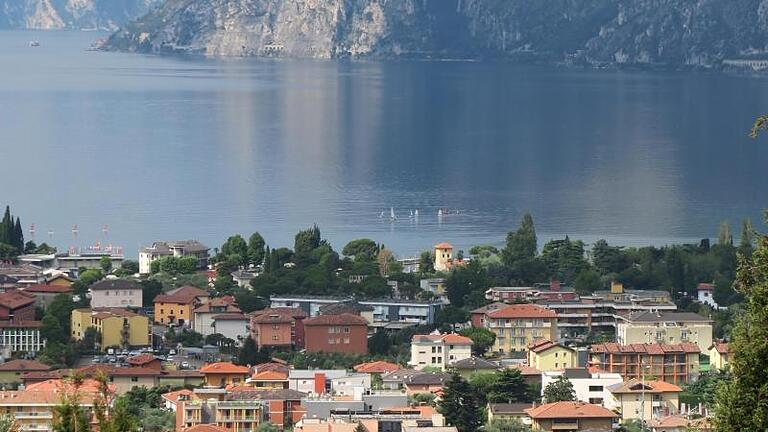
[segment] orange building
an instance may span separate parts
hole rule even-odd
[[[626,380],[634,378],[639,379],[643,376],[653,376],[662,381],[674,384],[684,384],[697,380],[699,373],[699,362],[700,350],[697,344],[689,343],[666,345],[668,344],[641,344],[621,345],[616,343],[592,344],[589,354],[589,364],[609,372],[618,373]]]
[[[252,315],[250,323],[251,327],[251,335],[259,348],[266,346],[278,348],[293,348],[300,349],[304,347],[304,340],[305,334],[303,322],[307,315],[301,308],[272,308],[254,312]]]
[[[335,352],[367,354],[367,347],[368,323],[366,319],[356,315],[346,313],[339,315],[323,315],[305,320],[304,324],[306,336],[306,351],[311,352]]]
[[[250,368],[243,366],[238,366],[228,362],[219,362],[205,365],[199,370],[204,376],[204,385],[208,387],[225,387],[228,385],[239,385],[245,382],[250,373]]]
[[[157,296],[154,300],[155,323],[163,325],[185,325],[192,327],[194,318],[193,311],[196,307],[208,301],[209,295],[206,291],[192,286],[185,286]]]
[[[287,389],[289,386],[288,374],[276,371],[264,371],[255,373],[249,380],[249,384],[255,388],[264,389]]]

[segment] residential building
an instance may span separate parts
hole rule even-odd
[[[346,300],[339,302],[320,306],[319,311],[320,315],[338,315],[346,313],[358,315],[366,319],[370,325],[374,323],[374,308],[369,305],[364,305],[355,300]]]
[[[373,316],[374,326],[382,326],[386,323],[402,323],[412,325],[418,325],[433,324],[437,313],[444,305],[442,301],[414,301],[398,299],[385,299],[375,300],[357,301],[361,305],[373,307]],[[304,296],[274,296],[270,296],[271,308],[302,308],[310,318],[321,315],[320,308],[325,305],[353,301],[352,297]]]
[[[557,314],[553,311],[537,305],[527,304],[515,304],[491,310],[485,310],[480,321],[481,326],[488,329],[497,336],[492,351],[501,354],[506,354],[514,352],[523,352],[527,350],[527,345],[535,340],[543,338],[551,340],[557,340]]]
[[[159,258],[172,256],[179,258],[192,256],[198,259],[198,269],[204,269],[208,266],[209,254],[209,248],[198,241],[192,240],[184,241],[164,241],[154,242],[151,246],[147,247],[141,248],[139,252],[139,274],[151,274],[151,263]]]
[[[115,307],[124,308],[139,308],[143,306],[143,286],[136,282],[122,279],[105,279],[90,286],[91,302],[91,307],[96,308],[111,308]]]
[[[35,298],[30,294],[26,294],[22,291],[8,291],[10,292],[0,293],[0,322],[6,321],[11,322],[26,322],[35,320]]]
[[[477,373],[495,373],[502,369],[501,365],[494,361],[484,359],[480,357],[472,356],[455,362],[451,366],[451,368],[460,374],[464,378],[468,379],[473,375]]]
[[[363,354],[367,354],[368,321],[359,316],[350,314],[343,314],[339,315],[323,315],[304,320],[306,339],[305,347],[308,352],[337,352]]]
[[[22,376],[24,373],[36,371],[47,371],[51,370],[51,367],[37,361],[31,360],[14,359],[0,364],[0,388],[12,388],[22,383]]]
[[[158,370],[158,371],[162,370],[162,364],[161,359],[150,353],[145,353],[141,354],[127,358],[126,361],[130,367],[137,367]]]
[[[291,369],[289,372],[289,388],[301,392],[309,394],[324,394],[332,392],[331,384],[333,379],[347,376],[348,371],[344,370],[311,370]]]
[[[252,400],[221,400],[205,398],[180,400],[176,412],[176,423],[177,431],[214,432],[251,432],[256,430],[264,421],[266,407],[264,401],[258,399]]]
[[[711,283],[699,283],[697,287],[697,299],[700,303],[709,305],[716,310],[720,307],[714,299],[715,284]]]
[[[405,377],[402,383],[407,395],[411,395],[427,393],[436,393],[441,392],[445,383],[449,381],[451,376],[449,373],[429,372],[420,372],[422,373],[411,374]]]
[[[252,289],[251,285],[251,281],[260,274],[256,271],[241,270],[237,270],[231,273],[233,281],[240,287],[250,290]]]
[[[256,311],[251,314],[250,324],[251,336],[254,340],[259,348],[265,347],[269,347],[289,349],[293,348],[300,349],[304,347],[305,333],[304,324],[304,320],[307,316],[306,312],[300,308],[272,308],[259,311]]]
[[[240,387],[234,389],[225,396],[225,402],[239,402],[245,404],[252,404],[261,403],[265,408],[266,421],[268,421],[282,430],[299,422],[305,415],[306,411],[302,405],[302,401],[306,394],[288,389],[255,389],[244,387]],[[252,420],[248,417],[246,412],[241,412],[243,421]],[[247,431],[246,427],[242,426],[237,430],[243,431]],[[232,428],[228,428],[228,431],[235,432]],[[233,419],[231,416],[223,418]],[[237,412],[234,418],[237,421]],[[232,422],[233,428],[236,426]]]
[[[529,408],[525,410],[531,420],[532,431],[566,431],[573,432],[594,430],[599,431],[612,431],[618,418],[616,414],[602,406],[581,402],[572,402],[565,401],[546,404],[533,408]]]
[[[608,401],[606,407],[619,413],[624,421],[635,419],[642,419],[648,421],[654,418],[660,418],[679,413],[680,408],[679,395],[682,390],[676,385],[661,381],[645,381],[638,379],[633,379],[625,382],[614,384],[608,387],[612,397]]]
[[[635,378],[639,379],[643,376],[653,376],[660,380],[674,384],[684,384],[697,380],[699,375],[699,360],[700,350],[696,344],[686,343],[672,345],[656,344],[644,344],[622,345],[615,343],[605,343],[590,346],[589,364],[609,372],[620,373],[625,380]]]
[[[435,271],[447,271],[454,266],[454,261],[453,246],[449,243],[441,243],[434,246],[434,267]]]
[[[363,393],[371,389],[371,375],[364,373],[349,373],[344,376],[331,379],[331,388],[334,395],[343,396],[361,397]]]
[[[289,381],[287,373],[269,370],[255,373],[246,381],[251,387],[262,389],[285,389],[289,388]]]
[[[154,300],[154,319],[156,324],[186,326],[191,327],[193,323],[193,310],[199,306],[209,301],[209,295],[207,291],[191,286],[184,286],[159,295]]]
[[[730,344],[722,342],[715,342],[708,348],[710,367],[713,370],[724,370],[729,365],[731,352],[730,349]]]
[[[408,274],[415,273],[419,272],[420,268],[420,261],[421,263],[420,257],[408,257],[406,258],[401,258],[397,260],[402,266],[402,272]]]
[[[510,303],[523,302],[548,301],[571,301],[577,299],[578,296],[573,288],[562,286],[558,280],[553,280],[547,285],[539,284],[533,287],[492,287],[485,291],[485,298],[489,301]]]
[[[155,369],[139,367],[117,367],[102,365],[94,365],[79,370],[80,373],[86,376],[94,377],[97,372],[103,373],[109,378],[109,382],[115,386],[116,394],[121,395],[126,393],[135,388],[143,387],[150,388],[158,386],[159,382],[159,378],[164,372]],[[94,372],[87,371],[90,367]]]
[[[31,384],[22,390],[14,391],[0,391],[0,414],[12,415],[15,419],[20,431],[41,431],[52,432],[56,416],[56,409],[61,403],[62,394],[74,391],[73,384],[57,379]],[[90,422],[96,420],[93,414],[94,402],[99,394],[99,383],[88,378],[81,383],[78,388],[79,398],[78,403],[85,413],[86,418]],[[111,390],[114,390],[114,386],[110,385]]]
[[[539,339],[529,344],[527,357],[528,365],[544,372],[563,370],[567,368],[575,368],[578,364],[577,353],[575,349],[544,339]]]
[[[370,362],[363,363],[353,366],[354,370],[359,373],[364,373],[374,375],[380,375],[396,371],[402,369],[400,365],[384,361],[374,361]]]
[[[239,385],[244,383],[250,374],[250,368],[243,366],[238,366],[228,362],[219,362],[205,365],[199,370],[204,376],[203,384],[208,387],[224,387],[228,385]]]
[[[551,383],[558,380],[561,376],[565,376],[571,383],[575,392],[577,401],[603,406],[609,409],[613,409],[615,405],[611,405],[612,395],[608,387],[614,385],[621,384],[623,380],[622,376],[617,373],[610,373],[592,368],[571,368],[560,371],[543,372],[541,386],[543,396],[543,390]]]
[[[161,397],[163,401],[164,408],[176,414],[179,408],[180,402],[189,400],[197,398],[193,391],[185,388],[182,389],[162,394]]]
[[[65,252],[56,253],[55,264],[55,268],[58,269],[76,272],[81,268],[90,269],[101,269],[101,260],[105,257],[109,259],[113,268],[120,268],[124,259],[123,251],[121,247],[114,247],[102,248],[98,245],[94,247],[83,249],[74,247]]]
[[[519,371],[525,380],[528,385],[535,386],[542,386],[542,378],[543,372],[535,368],[529,366],[516,364],[504,366],[510,369],[515,369]]]
[[[433,333],[428,335],[414,335],[412,339],[411,348],[411,359],[409,363],[414,369],[419,370],[429,367],[437,368],[445,370],[454,363],[471,357],[472,339],[454,333],[448,334]]]
[[[487,413],[488,423],[495,421],[510,421],[517,420],[521,422],[525,422],[528,421],[528,415],[525,410],[533,407],[533,404],[529,403],[489,403],[487,407]]]
[[[673,344],[682,343],[696,343],[702,352],[706,352],[712,344],[713,320],[694,313],[688,312],[662,311],[643,311],[630,314],[618,322],[617,331],[617,343],[625,345],[643,343]]]
[[[164,370],[162,374],[158,378],[158,386],[162,387],[167,386],[175,388],[182,387],[198,387],[202,385],[204,380],[204,375],[198,370]]]
[[[147,346],[151,344],[149,319],[145,316],[120,308],[98,308],[86,309],[74,309],[71,314],[71,337],[76,340],[82,340],[87,329],[92,328],[99,332],[100,338],[97,342],[100,349],[104,350],[110,347],[117,347],[122,348]]]
[[[651,432],[687,432],[691,431],[702,432],[716,432],[711,417],[692,418],[682,415],[672,415],[659,418],[652,419],[648,422],[648,426]]]
[[[61,272],[57,272],[57,273],[51,276],[47,277],[45,284],[49,285],[60,286],[71,287],[75,280],[66,274]]]
[[[249,336],[250,331],[249,327],[250,317],[242,313],[228,313],[224,314],[216,315],[213,318],[213,325],[214,333],[219,334],[227,338],[235,341],[237,346],[242,346],[245,341]]]
[[[39,321],[25,321],[17,322],[5,320],[0,322],[0,357],[5,358],[10,358],[13,354],[17,353],[36,354],[45,347],[45,341],[41,335],[40,330],[43,324]]]
[[[71,295],[72,293],[72,288],[68,285],[50,285],[36,284],[23,288],[24,293],[32,295],[35,299],[35,306],[45,310],[50,303],[60,294]]]
[[[45,283],[45,278],[43,273],[43,269],[37,266],[28,264],[14,264],[0,263],[0,276],[5,276],[15,281],[15,286],[27,286],[35,284],[41,284]]]
[[[213,317],[218,315],[234,313],[243,313],[237,305],[233,296],[225,296],[225,297],[213,298],[197,307],[193,310],[192,315],[193,330],[205,336],[215,333],[214,328]]]

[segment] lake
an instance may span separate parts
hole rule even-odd
[[[626,245],[668,244],[716,236],[719,222],[729,219],[737,236],[742,218],[751,217],[757,226],[768,203],[768,136],[753,142],[746,134],[755,116],[768,111],[768,77],[692,72],[644,72],[543,68],[495,62],[385,61],[321,61],[274,59],[187,59],[86,51],[98,33],[0,31],[0,205],[10,204],[26,226],[35,223],[37,242],[48,241],[63,249],[95,243],[122,245],[129,256],[153,240],[196,238],[214,248],[232,233],[261,232],[271,246],[292,246],[295,232],[316,223],[336,248],[355,238],[370,237],[406,257],[445,240],[465,249],[474,244],[500,244],[526,211],[533,213],[540,241],[565,235],[591,242],[599,238]],[[75,223],[80,230],[76,240],[70,230]],[[41,47],[28,47],[29,40],[40,40]],[[398,219],[390,222],[390,207]],[[441,207],[450,211],[439,219]]]

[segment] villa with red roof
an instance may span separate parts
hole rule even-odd
[[[426,335],[414,335],[412,339],[411,350],[411,359],[409,363],[415,370],[421,370],[427,367],[432,367],[445,370],[455,362],[467,359],[471,357],[472,340],[470,338],[453,333],[447,334],[434,333]]]
[[[557,340],[557,314],[553,311],[541,306],[530,304],[514,304],[505,306],[497,305],[492,308],[481,308],[472,312],[472,326],[485,328],[496,334],[496,340],[492,349],[496,353],[502,354],[514,352],[523,352],[527,350],[528,344],[539,339]]]
[[[377,374],[381,374],[393,372],[402,369],[399,365],[390,362],[382,361],[375,361],[371,362],[363,363],[353,366],[354,370],[359,373]]]
[[[618,419],[618,415],[602,406],[581,402],[564,401],[546,404],[534,408],[524,409],[532,421],[532,430],[537,431],[577,431],[600,430],[610,431],[614,429],[614,424]]]
[[[225,387],[228,385],[238,385],[244,383],[246,379],[250,374],[250,370],[248,367],[235,365],[228,362],[219,362],[205,365],[199,370],[204,376],[204,385],[210,387]]]

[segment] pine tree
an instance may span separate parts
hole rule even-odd
[[[521,220],[521,224],[517,231],[508,233],[506,241],[506,246],[502,251],[502,257],[504,262],[508,267],[513,268],[519,262],[532,259],[536,255],[537,247],[537,238],[534,224],[532,216],[527,212]]]
[[[473,432],[478,430],[482,424],[483,413],[473,388],[466,380],[456,373],[454,373],[444,387],[444,395],[439,405],[438,410],[449,424],[454,426],[461,432]]]
[[[528,388],[524,378],[521,374],[519,370],[513,369],[505,369],[497,374],[497,380],[491,386],[488,393],[488,401],[494,403],[516,403],[527,402]]]
[[[762,236],[751,258],[741,257],[734,287],[745,296],[745,312],[737,323],[733,333],[730,364],[732,380],[719,388],[717,395],[717,405],[715,409],[715,422],[718,432],[762,431],[768,430],[768,370],[765,365],[768,361],[768,297],[768,238]]]

